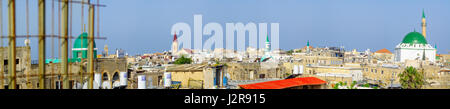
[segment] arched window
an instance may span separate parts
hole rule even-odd
[[[107,73],[104,73],[102,77],[103,77],[102,80],[104,81],[108,81],[109,80],[108,75]]]
[[[113,80],[113,82],[119,80],[119,76],[118,72],[115,72],[113,76],[112,82]]]

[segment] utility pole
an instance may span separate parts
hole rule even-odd
[[[45,40],[45,30],[46,32],[45,25],[45,0],[39,0],[38,6],[39,8],[39,17],[38,15],[39,23],[39,58],[38,62],[39,66],[39,88],[41,89],[45,89],[45,52],[46,54],[45,45],[46,41]]]
[[[63,89],[69,89],[68,72],[68,5],[68,0],[62,0],[61,3],[62,3],[61,12],[61,42],[62,42],[60,46],[61,46],[61,64],[62,64],[61,68],[62,68],[61,70],[63,82]]]
[[[8,89],[16,89],[16,51],[16,32],[15,27],[16,29],[15,20],[15,0],[9,0],[9,21],[9,54],[8,65],[9,69],[8,70],[10,77],[10,81],[11,81],[9,85],[10,88]]]
[[[90,5],[89,10],[89,31],[88,36],[89,40],[88,45],[88,71],[90,74],[89,85],[89,89],[93,89],[94,70],[94,17],[95,7],[94,5]]]

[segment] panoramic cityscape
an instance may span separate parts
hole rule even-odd
[[[332,13],[333,9],[325,10],[328,14],[322,14],[323,10],[305,9],[290,6],[299,1],[285,1],[280,4],[263,1],[258,6],[252,5],[246,8],[257,8],[237,12],[239,6],[251,4],[246,2],[236,6],[217,1],[196,1],[186,4],[193,6],[179,7],[187,1],[176,2],[173,9],[163,8],[155,5],[167,6],[172,2],[156,1],[148,8],[137,4],[133,7],[127,6],[120,8],[122,1],[116,0],[109,1],[99,0],[0,0],[1,31],[0,64],[0,89],[446,89],[450,89],[450,52],[448,44],[448,30],[439,24],[449,24],[448,8],[430,8],[439,3],[434,2],[422,7],[416,5],[423,3],[417,1],[402,7],[407,9],[388,11],[390,7],[379,12],[373,7],[363,7],[371,3],[357,3],[352,9],[333,7],[342,10],[354,10],[335,18]],[[403,18],[387,19],[379,15],[393,15],[398,11]],[[298,13],[274,14],[287,8]],[[355,7],[367,12],[358,17],[359,11]],[[303,4],[322,6],[315,2],[308,2]],[[196,6],[204,6],[211,9],[196,8]],[[132,2],[152,3],[152,1],[139,1]],[[369,22],[374,25],[366,25],[360,22]],[[336,19],[350,19],[335,22]],[[446,16],[436,15],[447,12]],[[379,1],[378,4],[392,1]],[[265,5],[269,9],[262,9]],[[176,16],[166,14],[178,14]],[[366,18],[370,20],[360,20]]]

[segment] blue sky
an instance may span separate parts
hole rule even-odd
[[[449,53],[450,41],[450,0],[444,0],[322,0],[125,0],[100,0],[101,4],[108,6],[100,9],[100,32],[101,36],[109,37],[107,40],[96,40],[99,53],[103,50],[103,46],[107,44],[110,50],[122,48],[132,55],[149,52],[160,52],[170,49],[172,40],[171,27],[178,22],[189,23],[193,32],[193,14],[203,14],[203,25],[209,22],[218,22],[225,30],[225,23],[232,23],[241,22],[245,24],[249,22],[262,23],[280,23],[280,48],[286,50],[304,47],[309,39],[312,46],[345,46],[346,50],[355,49],[362,51],[369,48],[373,51],[386,48],[393,52],[396,45],[401,42],[404,36],[415,29],[420,32],[421,15],[424,8],[427,16],[428,26],[427,39],[429,43],[438,47],[438,53]],[[25,0],[17,0],[17,34],[26,34]],[[81,6],[75,3],[73,9],[73,35],[81,35]],[[37,34],[37,0],[30,0],[30,34]],[[47,0],[47,33],[51,34],[51,1]],[[4,35],[7,35],[7,0],[3,0],[3,17]],[[32,57],[37,59],[37,39],[32,39]],[[50,39],[47,40],[47,56],[50,56]],[[18,39],[18,46],[24,45],[22,39]],[[85,23],[87,24],[87,8],[85,8]],[[8,40],[3,40],[5,47]],[[57,24],[54,31],[57,33]],[[54,55],[59,55],[57,50]]]

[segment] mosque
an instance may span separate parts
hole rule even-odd
[[[422,17],[422,33],[416,32],[416,31],[408,33],[403,39],[401,43],[396,46],[395,51],[395,61],[398,62],[404,62],[407,60],[415,60],[428,61],[435,62],[436,60],[436,48],[429,44],[428,43],[426,39],[426,18],[425,13],[423,10]]]

